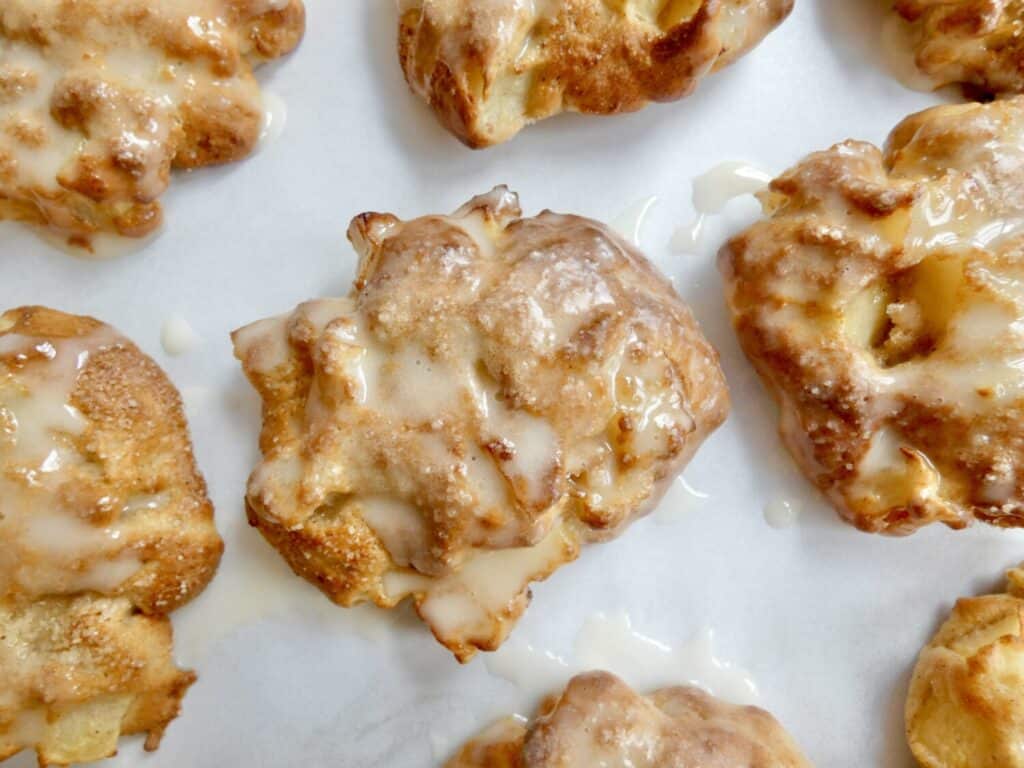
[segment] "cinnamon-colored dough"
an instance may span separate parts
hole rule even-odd
[[[1024,569],[1011,570],[1006,593],[959,599],[950,616],[920,655],[911,682],[906,705],[906,729],[911,750],[923,768],[1021,768],[1024,764],[1021,740],[1024,733]]]
[[[348,233],[362,260],[350,298],[309,301],[283,317],[262,321],[234,333],[236,354],[263,401],[262,461],[250,478],[247,497],[250,521],[282,553],[294,570],[343,606],[368,601],[390,608],[410,596],[438,639],[462,660],[499,646],[529,602],[528,585],[575,558],[581,545],[614,537],[653,506],[704,439],[724,420],[729,401],[718,359],[671,285],[640,254],[605,226],[590,220],[548,212],[524,220],[515,195],[501,188],[471,201],[452,216],[430,216],[406,222],[385,214],[365,214],[355,219]]]
[[[24,221],[49,230],[87,249],[98,232],[140,238],[158,227],[163,216],[158,199],[168,186],[171,168],[193,168],[239,160],[251,152],[259,139],[264,113],[258,85],[252,73],[253,66],[291,51],[298,43],[305,26],[302,0],[4,0],[0,17],[0,218]]]
[[[180,397],[161,369],[132,343],[100,321],[40,307],[25,307],[0,315],[0,730],[0,760],[25,749],[36,749],[41,765],[79,763],[113,755],[120,734],[147,732],[146,747],[154,750],[195,675],[173,665],[169,613],[195,597],[213,576],[222,550],[205,484],[195,465]]]
[[[604,115],[638,110],[652,101],[672,101],[688,95],[707,74],[727,66],[755,46],[790,14],[794,0],[512,0],[403,0],[399,34],[399,55],[406,78],[413,90],[430,103],[445,126],[470,147],[483,147],[506,141],[529,124],[565,111]]]
[[[592,766],[614,768],[810,768],[810,764],[784,728],[769,713],[756,707],[730,705],[694,687],[675,687],[658,690],[648,696],[640,695],[608,672],[590,672],[573,677],[564,692],[545,701],[535,719],[529,723],[513,717],[497,722],[464,746],[445,768],[557,768]]]
[[[982,105],[941,106],[910,117],[894,130],[884,151],[855,140],[812,155],[774,181],[763,199],[767,217],[730,241],[719,255],[729,303],[742,346],[780,405],[782,438],[804,471],[849,522],[866,531],[901,534],[938,521],[959,529],[976,519],[1007,528],[1024,524],[1024,275],[1024,97]]]

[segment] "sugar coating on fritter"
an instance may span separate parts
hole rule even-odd
[[[1007,593],[959,599],[950,616],[920,655],[911,681],[906,707],[906,723],[908,742],[922,768],[1021,768],[1024,764],[1021,737],[1024,732],[1024,569],[1010,571]]]
[[[5,0],[0,15],[0,219],[16,219],[43,227],[87,248],[97,232],[140,238],[159,226],[162,216],[158,199],[168,186],[171,168],[193,168],[237,160],[249,154],[259,139],[265,112],[252,66],[290,51],[298,43],[305,25],[302,0]]]
[[[565,766],[604,766],[614,768],[807,768],[811,765],[777,720],[761,708],[731,705],[693,687],[671,687],[642,696],[608,672],[588,672],[572,679],[563,694],[549,698],[531,723],[513,717],[498,722],[465,745],[445,768],[561,768]]]
[[[196,469],[179,395],[157,365],[111,327],[90,318],[30,306],[0,315],[0,681],[0,758],[34,747],[44,765],[94,760],[113,754],[120,733],[148,732],[147,746],[154,749],[194,675],[175,668],[171,656],[171,627],[166,615],[199,593],[215,572],[222,548],[203,480]]]
[[[804,471],[850,522],[867,531],[903,534],[935,521],[960,529],[976,518],[998,526],[1024,526],[1024,238],[1024,98],[992,103],[939,107],[910,117],[893,131],[885,151],[853,140],[811,156],[773,182],[763,199],[768,217],[728,243],[719,256],[734,323],[744,349],[780,404],[782,437]]]
[[[638,253],[599,222],[548,212],[523,220],[516,195],[502,188],[471,201],[452,216],[431,216],[407,222],[380,213],[356,217],[348,233],[362,260],[351,297],[308,302],[287,316],[261,321],[234,333],[236,354],[264,402],[263,461],[250,478],[247,496],[250,520],[301,575],[343,606],[368,600],[389,608],[410,596],[438,639],[461,659],[498,647],[529,602],[528,585],[576,557],[580,544],[612,537],[653,506],[699,445],[726,416],[728,397],[717,356],[668,282]]]
[[[908,37],[913,48],[917,67],[938,86],[961,83],[985,94],[1003,94],[1024,93],[1024,0],[895,0],[894,12],[909,24]]]
[[[400,61],[411,88],[429,102],[448,129],[470,146],[482,147],[506,141],[531,123],[566,110],[603,115],[637,110],[653,101],[670,101],[690,94],[704,76],[729,64],[754,47],[789,15],[794,0],[508,0],[402,0],[399,39]]]

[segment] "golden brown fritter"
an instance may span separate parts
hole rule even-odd
[[[0,692],[0,761],[26,748],[36,748],[41,765],[64,765],[103,758],[115,754],[119,735],[147,732],[146,749],[156,749],[166,725],[178,715],[181,699],[196,677],[194,673],[177,669],[173,663],[171,625],[167,616],[138,613],[127,599],[82,595],[48,598],[20,603],[0,601],[0,667],[5,686]]]
[[[530,123],[568,110],[594,114],[611,114],[637,110],[653,101],[670,101],[689,95],[704,76],[725,66],[749,51],[788,16],[794,0],[508,0],[403,0],[399,34],[399,55],[406,78],[413,90],[429,102],[447,128],[472,148],[505,142]]]
[[[958,600],[949,618],[921,653],[912,678],[906,705],[906,723],[908,742],[922,768],[1020,768],[1024,765],[1021,738],[1024,733],[1024,569],[1010,571],[1007,593]]]
[[[910,117],[895,129],[884,153],[869,144],[850,141],[811,156],[773,182],[763,199],[768,217],[728,243],[719,256],[735,326],[745,351],[780,404],[782,437],[807,476],[821,488],[846,519],[865,531],[902,534],[936,521],[961,529],[974,519],[1006,527],[1024,525],[1024,293],[1024,98],[983,105],[943,106]]]
[[[694,687],[675,687],[659,690],[647,697],[639,695],[618,678],[606,672],[590,672],[574,677],[560,696],[548,698],[531,724],[514,718],[499,721],[463,747],[445,768],[563,768],[567,766],[600,766],[618,768],[809,768],[810,764],[780,724],[768,712],[755,707],[730,705]]]
[[[970,86],[973,91],[991,95],[1024,93],[1024,0],[894,0],[894,11],[907,22],[918,68],[933,81],[936,87],[957,83]]]
[[[13,309],[0,317],[0,681],[0,758],[35,747],[43,763],[65,764],[112,755],[120,733],[148,732],[147,746],[154,749],[194,675],[176,669],[171,658],[171,627],[166,615],[198,594],[213,576],[222,551],[204,481],[196,468],[179,395],[161,370],[132,343],[101,322],[40,307]]]
[[[642,256],[599,222],[548,212],[523,220],[516,195],[502,188],[471,201],[451,217],[431,216],[404,223],[391,215],[365,214],[354,219],[348,235],[362,258],[354,291],[349,298],[312,301],[286,316],[259,322],[234,333],[236,354],[264,402],[263,461],[250,478],[247,497],[250,519],[296,570],[343,606],[369,600],[388,608],[411,596],[436,637],[462,660],[499,646],[529,601],[528,585],[576,557],[580,544],[611,538],[653,506],[705,437],[724,420],[729,400],[716,355],[671,286]]]
[[[5,0],[0,18],[0,219],[15,219],[42,226],[86,248],[96,232],[141,238],[160,225],[162,214],[158,199],[167,187],[171,168],[193,168],[237,160],[249,154],[259,139],[264,111],[252,66],[290,51],[297,45],[305,26],[302,0]]]

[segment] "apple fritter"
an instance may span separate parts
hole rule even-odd
[[[959,82],[975,93],[990,95],[1024,93],[1024,0],[894,0],[894,12],[909,25],[907,37],[913,46],[917,67],[938,87]]]
[[[445,126],[468,146],[483,147],[507,141],[530,123],[567,111],[604,115],[638,110],[653,101],[672,101],[690,94],[705,75],[729,65],[755,46],[790,14],[794,0],[558,0],[495,2],[491,0],[403,0],[399,34],[399,56],[409,86],[431,105]]]
[[[912,677],[906,705],[906,724],[908,741],[914,755],[923,768],[1021,768],[1024,764],[1024,754],[1021,749],[1021,735],[1024,731],[1024,569],[1011,570],[1006,593],[959,599],[950,616],[920,655]]]
[[[156,229],[163,218],[158,199],[168,186],[171,168],[187,169],[239,160],[250,153],[259,140],[264,114],[259,87],[251,71],[256,64],[285,54],[297,45],[305,27],[302,0],[5,0],[0,17],[0,219],[15,219],[42,227],[87,248],[97,232],[140,238]]]
[[[24,307],[0,315],[0,681],[0,760],[23,749],[36,749],[43,765],[95,760],[114,753],[120,733],[148,732],[147,747],[155,749],[194,675],[176,668],[171,657],[171,625],[166,615],[198,594],[213,576],[222,551],[204,481],[197,470],[179,395],[158,366],[132,343],[100,321],[40,307]]]
[[[41,765],[65,765],[101,759],[115,754],[119,736],[146,732],[146,749],[156,749],[168,723],[178,715],[181,700],[196,674],[178,669],[173,662],[171,622],[165,615],[146,615],[134,609],[129,600],[88,595],[73,596],[44,598],[29,602],[0,601],[0,671],[5,687],[0,693],[0,761],[27,748],[35,748]]]
[[[893,130],[885,151],[852,140],[812,155],[774,181],[762,197],[767,217],[726,244],[719,257],[735,326],[744,350],[779,403],[783,440],[809,479],[818,485],[847,520],[865,531],[904,534],[936,521],[960,529],[976,519],[1007,528],[1024,524],[1024,292],[1024,97],[994,103],[938,107],[910,117]]]
[[[613,537],[655,504],[669,483],[728,412],[728,395],[717,357],[674,290],[646,259],[601,223],[549,212],[524,220],[515,195],[502,188],[471,201],[451,217],[430,216],[406,222],[385,214],[365,214],[354,219],[348,235],[362,258],[351,296],[307,302],[288,315],[255,323],[234,333],[236,355],[263,400],[262,461],[250,478],[247,496],[249,520],[282,553],[293,569],[343,606],[368,601],[390,608],[411,595],[433,634],[461,660],[498,647],[529,602],[528,586],[577,556],[580,545]]]
[[[529,723],[513,717],[497,722],[464,746],[445,768],[561,768],[565,766],[601,766],[616,768],[811,768],[797,745],[772,715],[758,707],[730,705],[694,687],[671,687],[643,697],[608,672],[590,672],[573,677],[563,694],[546,699],[535,719]]]

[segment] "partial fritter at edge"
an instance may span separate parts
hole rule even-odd
[[[849,522],[866,531],[903,535],[935,521],[960,529],[975,519],[1006,528],[1024,524],[1024,310],[1024,101],[1020,98],[983,105],[941,106],[910,117],[894,129],[884,152],[865,142],[849,141],[812,155],[774,181],[763,196],[766,218],[729,242],[719,256],[729,302],[741,345],[780,405],[783,440],[803,470]]]
[[[651,102],[676,100],[690,94],[705,76],[731,63],[754,47],[789,15],[794,0],[625,0],[613,3],[602,0],[556,0],[496,3],[491,0],[402,0],[398,52],[408,84],[431,105],[446,128],[471,147],[485,147],[508,140],[529,124],[565,111],[604,115],[638,110]]]
[[[113,755],[120,735],[145,731],[147,749],[155,749],[195,675],[173,665],[169,613],[195,597],[213,577],[222,549],[203,479],[196,468],[179,395],[157,364],[111,327],[93,319],[39,307],[25,307],[0,315],[0,681],[0,761],[24,749],[36,749],[41,765],[79,763]]]
[[[907,38],[913,49],[918,69],[938,87],[958,83],[978,95],[1024,94],[1024,2],[1018,0],[894,0],[893,13],[907,23]]]
[[[94,235],[102,233],[138,238],[154,231],[163,220],[159,198],[168,186],[172,168],[187,169],[235,161],[247,156],[258,143],[265,111],[252,67],[293,50],[302,36],[306,17],[300,0],[5,0],[0,15],[0,218],[23,221],[57,234],[84,248],[91,248]]]
[[[729,399],[717,356],[670,284],[646,259],[601,223],[549,212],[524,220],[515,195],[502,188],[471,201],[452,216],[431,216],[404,222],[390,215],[366,214],[354,219],[348,235],[362,258],[350,298],[310,301],[288,315],[259,322],[234,333],[236,354],[263,400],[262,461],[250,478],[247,497],[250,522],[281,552],[294,570],[343,606],[368,601],[390,608],[410,596],[437,638],[461,660],[499,646],[529,602],[528,586],[577,556],[581,544],[612,538],[655,504],[707,435],[725,419]]]
[[[1021,738],[1024,733],[1024,570],[1017,568],[1009,572],[1006,593],[960,599],[935,636],[921,652],[910,684],[905,711],[908,742],[915,757],[923,768],[1024,768]]]
[[[445,768],[561,768],[565,766],[600,766],[616,768],[810,768],[810,764],[778,721],[762,708],[731,705],[693,687],[664,688],[644,697],[608,672],[591,672],[575,676],[561,694],[548,698],[530,723],[516,717],[498,721],[464,746]]]

